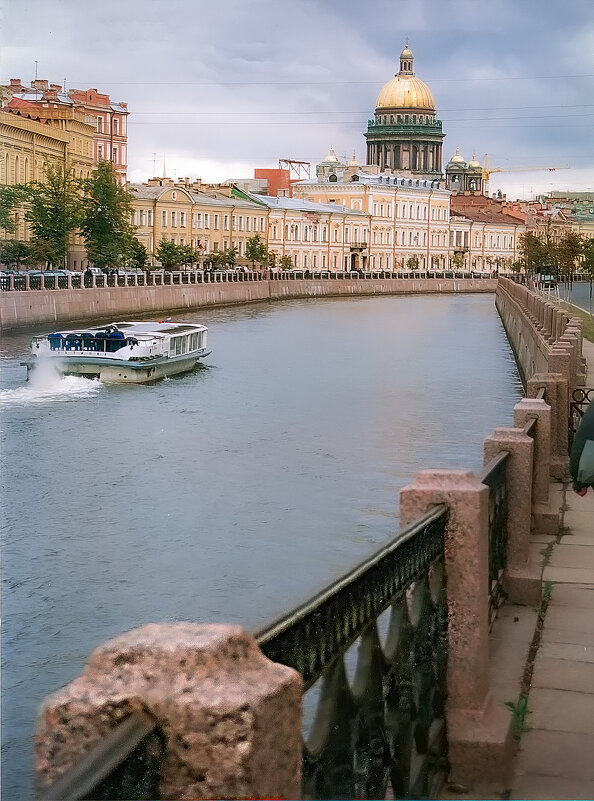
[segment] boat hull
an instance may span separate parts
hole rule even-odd
[[[84,377],[91,379],[98,379],[103,383],[118,383],[147,384],[168,377],[191,371],[199,363],[200,359],[209,355],[209,351],[198,354],[194,353],[172,358],[155,359],[135,362],[86,356],[46,357],[44,361],[55,364],[58,371],[64,375]],[[34,357],[26,362],[28,373],[38,362],[38,358]]]

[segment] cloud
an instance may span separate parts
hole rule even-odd
[[[430,85],[447,135],[443,150],[447,159],[459,144],[466,157],[488,153],[493,163],[510,166],[571,163],[571,180],[580,181],[579,168],[592,168],[591,137],[593,78],[563,78],[594,73],[594,40],[590,0],[543,0],[538,4],[501,0],[478,4],[473,0],[371,0],[363,7],[358,0],[227,0],[219,4],[183,0],[104,0],[100,7],[85,0],[6,0],[1,78],[18,77],[29,81],[39,60],[39,76],[80,88],[94,86],[128,102],[131,111],[129,141],[130,176],[149,176],[154,152],[167,155],[167,164],[176,164],[180,174],[224,179],[242,166],[249,177],[256,166],[274,165],[279,158],[290,157],[317,162],[333,144],[339,154],[365,156],[364,132],[380,88],[398,70],[398,56],[407,35],[415,54],[415,73]],[[548,183],[548,174],[537,185]]]

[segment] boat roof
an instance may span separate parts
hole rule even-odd
[[[53,333],[57,333],[62,335],[73,334],[79,334],[87,332],[95,333],[113,330],[118,330],[129,336],[135,336],[139,334],[154,335],[172,335],[207,330],[204,325],[182,322],[141,321],[137,322],[116,322],[99,326],[65,330],[63,329]]]

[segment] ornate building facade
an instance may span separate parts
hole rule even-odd
[[[367,164],[377,165],[380,172],[389,169],[418,177],[434,179],[442,176],[442,145],[444,137],[441,120],[436,119],[435,103],[431,92],[425,83],[415,76],[413,69],[414,63],[413,53],[407,45],[400,55],[400,71],[382,89],[377,98],[374,118],[369,121],[365,136],[367,141]]]

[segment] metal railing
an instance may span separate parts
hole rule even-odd
[[[580,387],[573,390],[571,396],[569,405],[568,426],[568,447],[570,451],[575,435],[586,410],[590,403],[594,402],[594,387]]]
[[[137,286],[173,286],[206,283],[223,283],[270,280],[282,281],[299,280],[348,280],[397,279],[401,280],[424,279],[491,279],[495,277],[491,272],[435,270],[388,271],[384,270],[364,271],[359,269],[342,271],[291,269],[282,271],[223,270],[183,271],[159,271],[134,274],[102,274],[94,277],[96,288],[109,288]],[[90,289],[93,285],[93,278],[83,273],[77,273],[67,276],[40,273],[36,275],[0,275],[0,291],[52,290],[63,289]]]
[[[271,659],[294,668],[302,675],[306,690],[320,678],[322,683],[313,727],[304,745],[303,798],[385,798],[390,784],[393,798],[429,798],[446,766],[446,741],[444,715],[447,656],[447,605],[445,585],[444,546],[447,512],[442,505],[416,523],[404,529],[389,545],[299,608],[255,635],[262,651]],[[360,643],[354,685],[349,684],[345,662],[348,649],[357,639]],[[390,607],[390,618],[384,644],[378,626],[378,617]]]
[[[155,719],[148,714],[135,711],[89,751],[81,761],[59,779],[40,796],[40,801],[77,801],[81,799],[109,799],[113,801],[128,799],[158,799],[159,787],[160,763],[164,752],[164,742]]]
[[[446,594],[444,555],[447,508],[441,505],[399,533],[393,541],[309,601],[254,635],[263,653],[272,660],[292,667],[302,675],[306,691],[320,678],[322,685],[313,729],[303,747],[303,798],[387,798],[432,798],[446,769],[446,734],[444,716],[446,685],[448,612]],[[165,744],[154,717],[135,711],[89,751],[81,761],[41,795],[41,801],[87,799],[147,799],[159,797],[159,772]],[[345,662],[348,649],[358,640],[360,644],[354,685],[349,684]],[[377,619],[390,608],[390,617],[385,638]]]
[[[506,561],[507,539],[507,510],[508,498],[506,476],[509,453],[503,450],[486,465],[479,477],[481,482],[489,488],[488,513],[488,532],[489,598],[489,625],[492,626],[498,611],[505,601],[506,597],[503,580]]]

